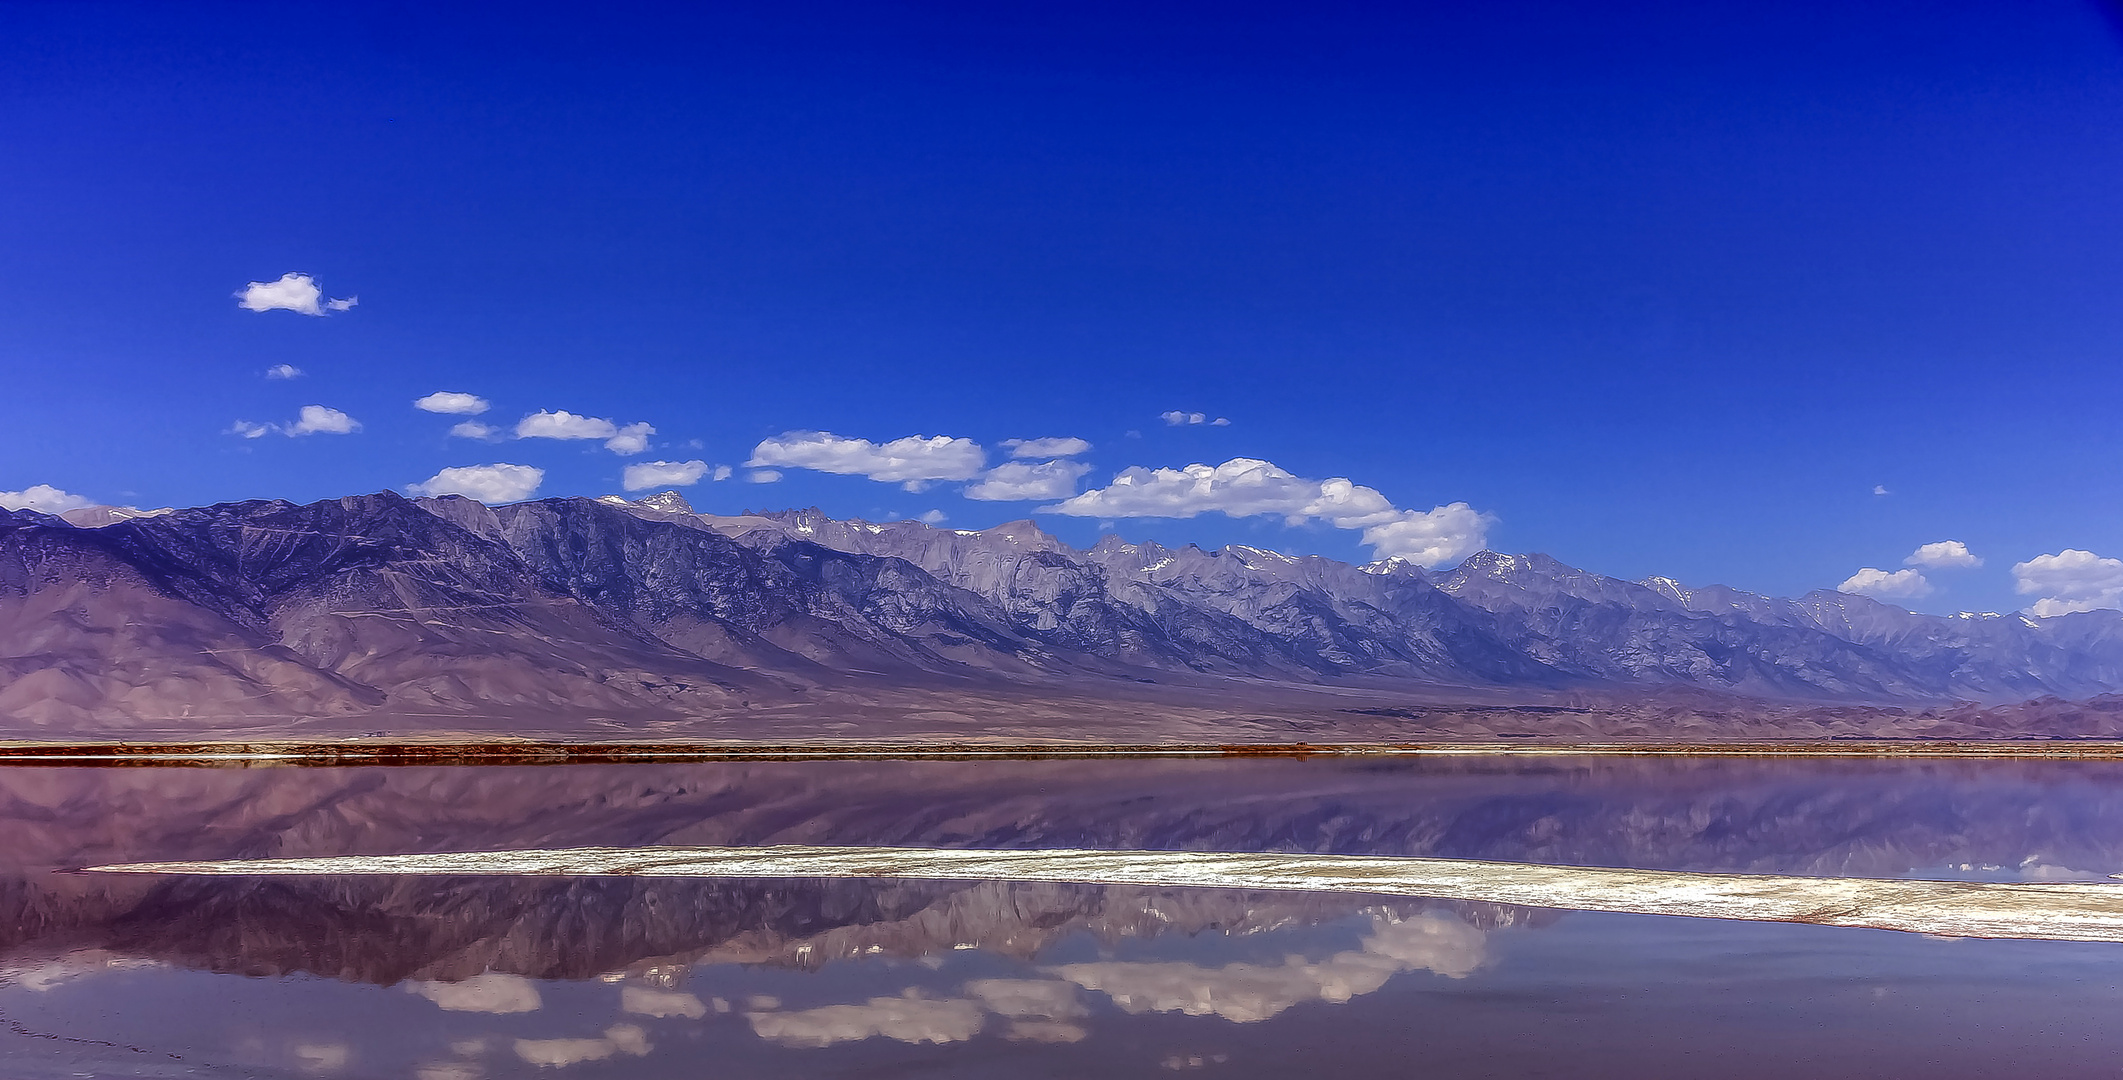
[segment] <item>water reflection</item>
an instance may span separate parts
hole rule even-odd
[[[383,770],[4,770],[0,782],[0,1056],[10,1075],[297,1075],[475,1080],[521,1075],[740,1076],[1164,1076],[1174,1069],[1264,1077],[1329,1066],[1352,1075],[1403,1075],[1416,1044],[1431,1075],[1700,1075],[1707,1060],[1728,1076],[1980,1075],[2007,1067],[2086,1075],[2113,1060],[2114,946],[1927,940],[1914,935],[1580,914],[1410,898],[979,881],[422,878],[224,879],[110,878],[57,872],[100,862],[586,845],[815,843],[1381,853],[1714,871],[2096,881],[2123,870],[2123,769],[2105,764],[1644,761],[1386,763],[1325,761],[858,763]]]

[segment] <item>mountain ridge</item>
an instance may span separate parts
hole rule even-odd
[[[1917,707],[2088,697],[2123,690],[2123,612],[1938,618],[1839,593],[1782,599],[1658,579],[1627,583],[1539,556],[1481,552],[1442,574],[1391,561],[1363,566],[1242,546],[1210,550],[1106,539],[1077,550],[1025,519],[978,531],[829,518],[817,509],[699,515],[674,491],[637,500],[557,498],[490,507],[458,495],[412,499],[388,492],[299,504],[264,499],[145,514],[0,513],[0,721],[15,731],[243,718],[292,726],[365,716],[573,718],[609,735],[773,708],[849,713],[889,699],[932,710],[950,694],[1185,700],[1191,695],[1389,705],[1394,697],[1536,703],[1563,695],[1688,693],[1764,702]]]

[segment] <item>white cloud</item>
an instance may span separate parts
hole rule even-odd
[[[1235,517],[1275,514],[1293,526],[1317,519],[1341,529],[1365,529],[1364,539],[1381,558],[1397,556],[1425,566],[1438,566],[1482,548],[1492,517],[1459,502],[1424,512],[1398,510],[1378,491],[1343,478],[1306,480],[1262,459],[1234,458],[1220,465],[1192,464],[1182,469],[1134,467],[1121,471],[1107,487],[1090,490],[1045,509],[1050,512],[1106,519],[1141,517],[1190,518],[1209,511]]]
[[[543,1003],[535,983],[521,976],[499,973],[486,973],[455,982],[416,981],[405,984],[407,990],[433,1002],[445,1010],[497,1014],[512,1014],[538,1010]]]
[[[1905,565],[1935,568],[1980,568],[1983,564],[1983,560],[1973,555],[1963,542],[1948,540],[1922,545],[1905,559]]]
[[[1398,519],[1365,528],[1361,539],[1379,559],[1399,558],[1423,567],[1434,567],[1456,562],[1486,547],[1486,530],[1495,520],[1493,516],[1475,510],[1466,502],[1454,502],[1425,512],[1403,511]]]
[[[1184,962],[1104,962],[1063,965],[1052,970],[1063,979],[1106,994],[1128,1013],[1175,1012],[1196,1016],[1213,1015],[1241,1023],[1262,1021],[1309,1000],[1341,1003],[1379,989],[1394,975],[1407,970],[1428,970],[1457,980],[1473,972],[1485,959],[1485,934],[1454,917],[1424,915],[1397,923],[1378,921],[1360,949],[1342,952],[1315,963],[1295,956],[1278,965],[1236,963],[1215,969]]]
[[[948,519],[948,515],[940,509],[932,509],[917,516],[916,520],[933,526],[940,524]]]
[[[2123,560],[2101,557],[2087,550],[2068,549],[2056,554],[2040,556],[2013,566],[2016,591],[2021,594],[2042,596],[2029,609],[2033,614],[2044,617],[2097,609],[2123,607]]]
[[[564,440],[604,440],[605,448],[615,453],[626,455],[644,452],[647,447],[647,436],[655,433],[656,429],[647,423],[634,423],[622,427],[607,419],[575,414],[563,410],[538,412],[525,417],[515,427],[515,434],[518,439],[537,438]]]
[[[460,495],[485,503],[508,503],[528,499],[542,482],[544,471],[536,467],[517,464],[491,464],[444,468],[427,481],[406,486],[406,492],[416,496]]]
[[[938,1000],[910,997],[876,997],[861,1005],[833,1005],[793,1012],[753,1012],[745,1014],[756,1035],[790,1046],[815,1048],[880,1036],[908,1043],[949,1043],[970,1040],[982,1027],[986,1013],[977,1002],[963,999]]]
[[[770,469],[755,469],[748,472],[746,480],[753,483],[765,484],[779,482],[783,477],[783,473],[778,470]]]
[[[1875,485],[1871,492],[1875,496],[1887,496],[1892,493],[1883,485]]]
[[[264,373],[265,378],[273,380],[287,380],[302,377],[306,372],[290,364],[282,363],[268,368]]]
[[[727,480],[732,477],[734,471],[731,466],[723,465],[719,465],[714,468],[712,476],[712,480],[719,482]]]
[[[911,436],[880,444],[825,432],[793,431],[758,443],[747,466],[789,466],[843,475],[860,475],[880,482],[898,482],[914,491],[931,481],[973,479],[985,465],[985,452],[977,443],[965,438]]]
[[[607,450],[620,455],[631,455],[645,452],[648,447],[648,436],[656,433],[656,428],[644,422],[637,422],[618,429],[614,436],[606,440],[604,445]]]
[[[689,486],[698,483],[709,474],[709,467],[704,461],[692,460],[683,462],[655,461],[629,465],[624,469],[622,483],[626,491],[637,491],[661,487]]]
[[[1088,441],[1073,437],[1050,437],[1033,439],[1006,439],[1000,445],[1014,459],[1061,458],[1080,456],[1091,451],[1093,447]]]
[[[515,427],[515,434],[518,439],[539,438],[565,440],[609,439],[617,435],[618,427],[608,419],[575,414],[563,410],[553,411],[541,411],[524,417]]]
[[[256,439],[273,432],[277,429],[275,425],[256,423],[240,419],[233,422],[230,428],[226,429],[225,434],[238,435],[247,439]]]
[[[356,305],[357,298],[326,300],[314,278],[306,274],[288,273],[273,282],[251,282],[236,295],[242,308],[256,312],[287,310],[310,316],[323,316],[328,311],[344,311]]]
[[[20,491],[0,491],[0,507],[9,510],[21,510],[26,509],[54,515],[67,511],[97,505],[93,500],[47,485],[39,484],[30,486]]]
[[[475,420],[467,420],[458,423],[450,429],[449,434],[454,437],[492,441],[497,440],[503,435],[500,431],[483,422]]]
[[[324,303],[325,308],[331,311],[340,312],[346,311],[358,306],[359,300],[358,296],[352,296],[345,298],[329,299]]]
[[[344,412],[320,405],[306,405],[300,409],[298,419],[284,429],[288,436],[297,437],[315,434],[350,434],[361,430],[361,424]]]
[[[1227,418],[1219,417],[1211,419],[1205,414],[1198,412],[1168,411],[1160,414],[1160,418],[1169,426],[1229,426],[1231,422]]]
[[[1068,460],[1055,460],[1034,464],[1015,462],[1004,463],[983,474],[980,480],[965,490],[965,497],[976,500],[999,501],[1066,498],[1074,493],[1077,481],[1090,470],[1088,465]]]
[[[460,392],[438,391],[417,399],[413,402],[414,408],[433,413],[463,415],[476,415],[484,413],[490,408],[490,401],[473,394]]]
[[[1868,567],[1860,570],[1838,586],[1838,591],[1886,599],[1916,599],[1929,595],[1934,589],[1918,569],[1907,569],[1891,572]]]

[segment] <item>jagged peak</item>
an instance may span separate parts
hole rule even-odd
[[[642,508],[664,513],[695,515],[696,511],[680,492],[673,490],[665,490],[634,501],[632,505]]]

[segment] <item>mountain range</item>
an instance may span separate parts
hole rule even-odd
[[[1873,708],[1904,716],[2123,691],[2123,612],[1931,616],[1836,592],[1780,600],[1723,587],[1606,578],[1539,555],[1478,554],[1440,574],[1394,560],[1362,566],[1241,546],[1210,550],[1106,539],[1082,551],[1023,520],[977,531],[828,518],[819,511],[699,515],[674,491],[638,500],[559,498],[491,507],[457,496],[409,499],[388,492],[300,504],[260,500],[167,511],[0,512],[0,733],[47,739],[85,733],[164,733],[562,730],[620,736],[757,734],[744,721],[806,716],[812,730],[862,736],[870,715],[920,716],[919,730],[985,734],[996,709],[1062,729],[1077,715],[1158,712],[1213,735],[1218,714],[1321,711],[1379,726],[1443,707],[1553,711],[1660,702],[1783,714]]]

